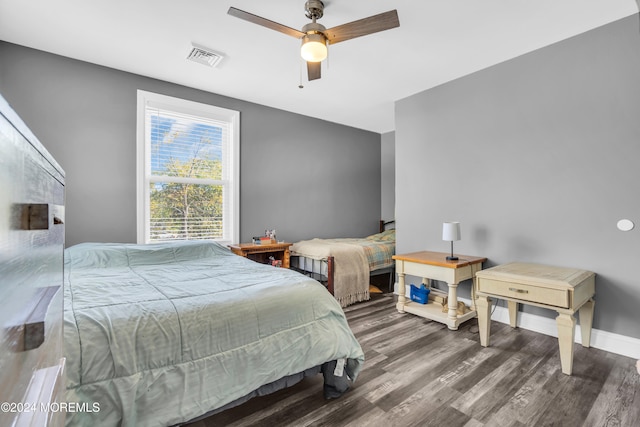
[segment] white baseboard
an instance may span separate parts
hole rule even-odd
[[[596,329],[592,329],[591,340],[590,346],[595,348],[636,359],[640,359],[640,339],[634,338]],[[555,319],[518,311],[516,325],[521,328],[551,336],[557,337],[557,327]],[[492,315],[492,320],[502,323],[509,324],[509,317],[507,307],[493,305],[492,310],[495,308]],[[574,338],[575,342],[581,344],[581,334],[580,325],[577,324]],[[459,298],[460,301],[464,301],[466,305],[470,305],[471,300],[463,298]],[[397,295],[398,284],[396,281],[394,288]],[[407,286],[406,295],[409,296],[409,287]]]

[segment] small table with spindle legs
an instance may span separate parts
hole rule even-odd
[[[406,312],[446,324],[450,330],[457,330],[460,324],[467,320],[476,317],[476,311],[473,305],[468,312],[458,315],[457,287],[460,282],[469,279],[474,279],[476,272],[482,269],[482,264],[487,258],[461,255],[457,255],[459,260],[447,260],[448,253],[422,251],[392,256],[396,263],[396,269],[399,279],[397,310],[402,313]],[[437,280],[446,282],[448,286],[448,293],[447,300],[448,310],[443,313],[441,305],[433,302],[422,304],[406,299],[405,280],[405,274],[421,277],[424,284],[428,284],[429,279]]]

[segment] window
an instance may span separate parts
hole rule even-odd
[[[239,241],[239,112],[143,91],[138,91],[137,142],[137,210],[138,244],[160,241],[194,239],[213,239],[225,244]]]

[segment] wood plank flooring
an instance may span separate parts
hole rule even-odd
[[[242,405],[191,424],[190,427],[309,426],[389,427],[428,426],[468,427],[495,426],[513,427],[532,426],[640,426],[640,378],[633,359],[592,348],[586,349],[575,343],[573,375],[568,376],[561,373],[557,339],[522,329],[513,329],[504,324],[492,322],[491,347],[480,347],[476,320],[467,321],[458,331],[449,331],[444,325],[409,314],[399,314],[395,308],[395,297],[391,294],[374,295],[370,301],[345,308],[349,323],[365,352],[365,365],[351,390],[339,399],[324,401],[322,393],[322,375],[302,381],[296,385],[268,396],[255,398]]]

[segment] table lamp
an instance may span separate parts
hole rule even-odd
[[[443,229],[442,240],[451,242],[451,255],[446,257],[446,260],[455,261],[459,258],[453,255],[453,241],[457,241],[461,239],[460,226],[460,222],[443,222]]]

